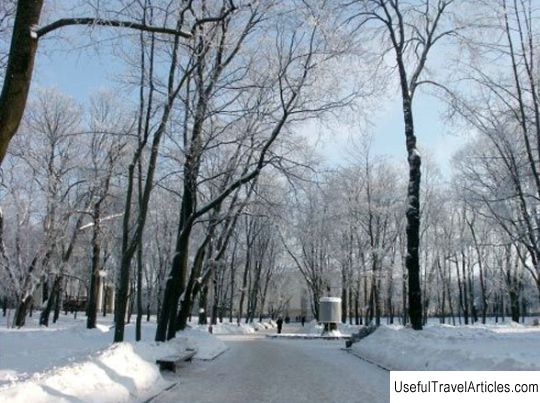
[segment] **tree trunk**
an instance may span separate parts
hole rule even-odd
[[[186,213],[191,214],[192,208],[183,207],[180,222],[178,231],[176,247],[169,278],[166,284],[161,315],[158,322],[158,326],[156,332],[156,341],[163,341],[172,339],[175,335],[177,326],[177,315],[178,305],[181,294],[186,291],[186,281],[189,247],[189,238],[191,231],[191,224],[186,223],[187,227],[181,223],[186,219]],[[182,205],[187,204],[192,205],[191,196],[184,194]]]
[[[92,329],[96,327],[97,317],[97,305],[99,296],[100,278],[100,260],[101,250],[99,237],[100,229],[100,204],[99,202],[94,205],[93,219],[92,250],[92,261],[90,286],[87,315],[87,328]]]
[[[362,318],[361,318],[359,310],[359,293],[356,294],[355,303],[355,324],[358,325],[362,324],[361,321]]]
[[[246,256],[246,260],[243,273],[242,280],[241,294],[240,295],[238,313],[237,323],[239,326],[243,313],[243,308],[246,291],[248,275],[250,264],[250,257],[249,246],[247,249]]]
[[[235,243],[234,248],[232,254],[230,266],[230,287],[229,310],[229,322],[232,323],[233,321],[234,294],[235,286],[235,276],[236,272],[235,267],[235,259],[237,243]]]
[[[62,277],[59,275],[55,277],[51,291],[49,297],[46,302],[45,306],[40,315],[40,325],[48,327],[50,314],[53,309],[57,304],[57,300],[59,299],[59,295],[60,287],[62,281]]]
[[[207,301],[208,287],[206,284],[202,289],[200,293],[199,300],[199,313],[198,324],[201,325],[206,325],[207,323],[207,314],[206,310],[207,306]]]
[[[102,312],[102,316],[105,317],[106,317],[107,313],[107,308],[109,301],[109,288],[105,286],[103,288],[103,293]]]
[[[12,36],[11,45],[4,78],[4,82],[0,98],[0,165],[4,158],[10,141],[17,131],[25,109],[28,94],[31,83],[35,57],[38,44],[37,35],[32,33],[32,28],[39,26],[39,21],[43,0],[18,0]]]
[[[206,279],[199,279],[201,273],[206,253],[206,248],[212,236],[207,236],[204,242],[199,246],[185,290],[181,306],[178,313],[176,327],[177,331],[185,329],[193,307],[193,302],[204,283],[206,285]]]
[[[142,237],[139,241],[137,252],[137,279],[136,292],[137,304],[136,327],[136,341],[140,341],[142,336],[141,332],[142,318],[143,314],[142,291],[142,271],[143,267],[142,254]]]
[[[49,298],[49,287],[48,278],[44,278],[42,282],[42,298],[41,302],[42,304],[46,302]]]
[[[405,262],[408,274],[408,284],[409,316],[413,330],[422,330],[422,299],[420,283],[419,243],[420,221],[420,205],[421,159],[416,147],[416,138],[414,132],[412,108],[412,100],[408,94],[408,87],[405,91],[402,92],[403,100],[403,109],[405,126],[406,146],[408,155],[409,175],[407,198],[408,202],[406,213],[407,222],[406,226],[407,244],[407,250]]]
[[[346,282],[344,274],[342,274],[342,285],[341,306],[341,310],[342,314],[341,315],[341,319],[342,323],[346,323],[347,321],[347,301],[348,303],[347,297],[347,293]]]
[[[353,301],[352,290],[350,286],[348,288],[348,306],[349,324],[352,325],[353,323],[352,311]]]
[[[64,279],[60,280],[60,285],[58,289],[56,298],[55,299],[55,305],[53,317],[53,323],[56,323],[59,318],[60,312],[61,309],[64,296],[63,295],[63,289]]]
[[[20,302],[16,310],[14,320],[14,326],[19,328],[25,325],[26,316],[29,309],[31,309],[32,303],[33,305],[33,300],[32,296],[27,296]]]
[[[214,268],[213,277],[213,298],[211,314],[211,322],[212,326],[217,324],[218,310],[219,302],[220,304],[219,297],[219,293],[217,277],[217,268]]]
[[[513,290],[512,289],[509,293],[510,301],[510,308],[512,321],[515,322],[519,323],[520,313],[520,297],[519,292],[517,292]]]

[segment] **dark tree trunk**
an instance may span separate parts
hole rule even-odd
[[[31,81],[38,41],[37,35],[31,34],[32,27],[38,27],[43,0],[18,0],[17,9],[14,23],[10,49],[0,100],[0,163],[2,162],[7,150],[10,141],[17,131],[24,112]]]
[[[32,309],[33,300],[32,296],[28,296],[22,300],[16,309],[14,323],[15,327],[21,327],[25,325],[26,316],[28,312],[28,311]]]
[[[237,243],[235,243],[234,248],[232,254],[230,265],[230,287],[229,310],[229,322],[232,323],[233,321],[234,294],[235,286],[235,272],[236,274],[235,265],[235,261],[236,249]]]
[[[381,301],[380,294],[379,290],[381,289],[380,279],[376,279],[376,285],[374,297],[375,303],[375,314],[376,326],[380,326],[381,320]]]
[[[348,307],[349,324],[352,325],[353,323],[352,307],[353,305],[353,295],[351,287],[349,285],[348,290]]]
[[[47,300],[45,306],[40,315],[40,325],[48,327],[50,314],[53,309],[57,304],[57,300],[59,299],[60,286],[62,281],[62,276],[56,276],[48,299]]]
[[[406,212],[407,224],[406,223],[407,246],[407,250],[405,262],[408,274],[408,284],[409,316],[413,330],[422,330],[422,297],[420,285],[419,242],[420,224],[420,205],[421,159],[416,147],[416,138],[414,132],[412,108],[412,100],[408,95],[409,90],[402,82],[403,96],[403,108],[405,127],[406,145],[408,156],[409,172],[409,176],[407,196],[408,204]]]
[[[136,333],[136,341],[140,341],[142,336],[142,331],[141,331],[143,311],[142,292],[143,262],[143,241],[142,236],[138,238],[137,249],[137,282],[136,286],[137,298]],[[139,159],[137,164],[138,174],[137,185],[138,183],[138,201],[139,209],[143,208],[143,189],[142,174],[143,176],[141,159]],[[140,119],[139,140],[142,133],[142,113]],[[142,78],[143,82],[140,84],[144,84],[144,78]]]
[[[374,318],[375,312],[375,298],[376,288],[373,277],[372,279],[372,283],[370,289],[369,299],[368,312],[366,316],[366,323],[371,324]]]
[[[363,315],[364,322],[367,326],[368,322],[368,312],[365,308],[369,306],[370,299],[369,301],[370,294],[368,291],[367,275],[365,275],[363,279],[363,309],[362,307]]]
[[[62,279],[60,283],[60,287],[59,287],[55,303],[55,305],[53,317],[53,323],[56,323],[59,318],[60,312],[62,306],[63,296],[63,288],[64,280]]]
[[[208,287],[206,284],[202,289],[200,293],[199,302],[199,313],[198,324],[201,325],[206,325],[207,323],[207,314],[206,310],[207,306],[207,301]]]
[[[142,294],[142,271],[143,267],[142,256],[142,237],[139,241],[137,252],[137,277],[136,292],[137,304],[136,327],[136,341],[140,341],[142,336],[141,331],[143,311]]]
[[[242,285],[240,297],[239,302],[238,315],[237,322],[239,325],[243,314],[243,308],[246,291],[248,276],[250,264],[250,255],[249,248],[247,248],[246,255],[246,260],[244,268],[244,270],[242,278]]]
[[[359,297],[358,292],[355,299],[355,324],[358,325],[362,324],[361,321],[362,319],[360,315],[359,308]]]
[[[105,317],[106,317],[107,313],[107,308],[109,301],[109,288],[105,286],[103,288],[103,295],[102,312],[102,316]]]
[[[462,305],[464,317],[464,322],[467,326],[469,323],[469,299],[468,286],[466,272],[466,265],[464,253],[462,251],[462,276],[463,298],[463,305]]]
[[[156,341],[163,341],[172,339],[175,335],[177,326],[177,313],[179,300],[181,295],[186,289],[187,260],[189,251],[189,238],[191,231],[191,224],[186,221],[193,210],[193,206],[191,196],[184,194],[182,212],[178,231],[176,247],[169,278],[166,284],[161,315],[158,322],[158,326],[156,332]]]
[[[509,292],[510,302],[510,309],[512,321],[519,323],[520,313],[520,295],[518,291],[512,290]]]
[[[42,299],[41,303],[44,303],[48,301],[49,297],[49,288],[48,279],[43,279],[42,286]]]
[[[341,307],[342,316],[341,319],[342,323],[346,323],[347,319],[347,301],[348,303],[347,296],[347,291],[345,281],[346,283],[344,276],[342,278],[343,283],[342,286]]]
[[[185,290],[182,302],[177,316],[176,329],[178,331],[185,329],[193,307],[193,302],[198,294],[203,284],[206,284],[206,279],[202,279],[202,282],[198,281],[201,273],[205,255],[206,255],[206,248],[211,236],[207,236],[204,242],[199,246]]]
[[[207,99],[199,98],[196,110],[196,117],[192,131],[191,142],[184,164],[184,181],[180,215],[176,239],[175,253],[170,272],[170,280],[166,284],[163,313],[160,317],[156,333],[156,341],[165,341],[175,337],[177,325],[177,313],[180,296],[186,289],[186,281],[188,268],[189,240],[193,224],[193,215],[197,207],[197,180],[200,164],[200,153],[203,118],[207,105]]]
[[[100,204],[99,202],[94,205],[93,219],[92,250],[92,261],[90,286],[87,315],[87,328],[92,329],[96,327],[97,317],[97,305],[99,296],[100,280],[100,268],[101,249],[99,237],[100,229]]]
[[[220,303],[219,298],[219,290],[217,278],[217,270],[218,269],[214,268],[213,277],[213,300],[212,305],[211,320],[211,324],[216,326],[217,322],[218,312],[218,308]]]
[[[133,284],[132,283],[131,290],[131,291],[129,295],[129,302],[128,307],[127,318],[126,323],[129,324],[131,323],[131,317],[133,314],[133,313],[135,306],[135,295],[136,293],[134,289],[135,288]]]

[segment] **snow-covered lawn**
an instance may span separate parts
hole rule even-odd
[[[19,402],[46,402],[76,401],[119,402],[149,395],[167,386],[155,363],[155,359],[191,348],[197,349],[196,359],[211,359],[226,350],[225,344],[214,336],[209,334],[206,327],[191,329],[178,334],[176,339],[167,343],[154,343],[155,322],[143,322],[143,342],[134,343],[134,325],[126,326],[126,342],[112,345],[113,336],[112,317],[100,318],[98,328],[90,330],[85,328],[85,317],[81,314],[77,320],[70,316],[62,316],[58,322],[49,328],[38,327],[36,313],[25,328],[19,329],[6,329],[5,320],[0,321],[0,401]]]
[[[179,334],[169,343],[154,343],[155,318],[150,322],[143,322],[143,342],[134,342],[134,328],[133,324],[126,326],[126,342],[113,345],[112,317],[100,317],[98,329],[85,330],[85,317],[62,316],[59,322],[47,328],[37,326],[37,313],[23,329],[7,329],[4,318],[0,319],[0,401],[17,402],[114,402],[143,400],[166,388],[172,381],[161,375],[155,363],[157,358],[173,354],[189,348],[197,349],[196,359],[202,360],[213,359],[228,348],[216,335],[243,335],[232,337],[261,339],[253,333],[275,333],[275,323],[264,322],[238,326],[234,323],[225,322],[212,327],[213,334],[208,334],[208,326],[199,326],[192,324],[192,328]],[[353,345],[352,349],[355,354],[391,370],[540,370],[540,327],[528,326],[508,322],[501,325],[452,326],[446,325],[430,325],[420,332],[394,325],[382,326],[368,337]],[[322,327],[311,321],[303,327],[298,323],[284,324],[284,331],[293,333],[320,334]],[[340,326],[341,333],[349,334],[357,330],[356,326]],[[315,348],[313,352],[322,351],[316,341],[307,341]]]
[[[216,335],[220,335],[227,334],[225,335],[236,334],[251,334],[255,333],[254,327],[248,324],[242,323],[239,325],[236,324],[236,322],[231,323],[227,322],[223,322],[212,326],[212,333]],[[196,328],[207,329],[209,326],[196,326]]]
[[[382,326],[371,335],[351,346],[355,353],[390,370],[540,370],[540,328],[511,323],[500,325],[477,325],[471,326],[429,325],[421,332],[399,326]]]

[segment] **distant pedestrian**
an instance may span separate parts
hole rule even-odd
[[[282,330],[283,320],[280,315],[277,321],[276,324],[277,322],[277,333],[280,334],[281,334]]]
[[[306,319],[304,315],[303,317],[302,315],[301,320],[302,327],[304,327],[305,323],[305,319]]]
[[[287,315],[285,318],[285,322],[287,325],[290,321],[290,317]]]

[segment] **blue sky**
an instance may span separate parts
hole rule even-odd
[[[66,43],[64,49],[58,49],[58,42],[54,42],[55,49],[45,42],[38,52],[33,86],[55,87],[76,99],[79,103],[85,103],[91,93],[115,86],[115,78],[122,70],[121,59],[106,52],[99,54],[93,50],[77,51],[65,51],[70,45]],[[444,111],[444,106],[438,99],[423,92],[417,92],[414,105],[415,127],[419,146],[425,157],[427,153],[436,161],[445,177],[450,177],[450,160],[452,155],[465,141],[464,136],[453,133],[452,128],[442,120],[441,115]],[[389,99],[371,115],[373,142],[372,149],[374,155],[382,155],[398,161],[406,162],[403,122],[400,95],[394,91],[395,97]],[[331,122],[323,125],[313,122],[300,129],[306,137],[318,137],[317,150],[327,161],[330,167],[344,163],[344,157],[351,148],[351,140],[360,134],[357,128],[352,125],[344,125],[337,122]]]
[[[466,141],[466,137],[460,133],[456,133],[454,128],[443,119],[442,115],[445,110],[444,104],[435,97],[419,92],[416,96],[413,107],[418,145],[424,157],[429,155],[438,165],[443,175],[447,178],[451,176],[451,165],[450,161],[453,154]],[[404,127],[400,96],[396,96],[375,111],[371,118],[372,126],[370,130],[372,137],[372,154],[382,156],[405,163],[406,159]],[[320,140],[317,144],[319,152],[328,159],[329,165],[339,165],[345,160],[352,143],[360,134],[356,129],[349,126],[336,123],[325,125],[311,124],[309,130],[316,130],[320,136]]]

